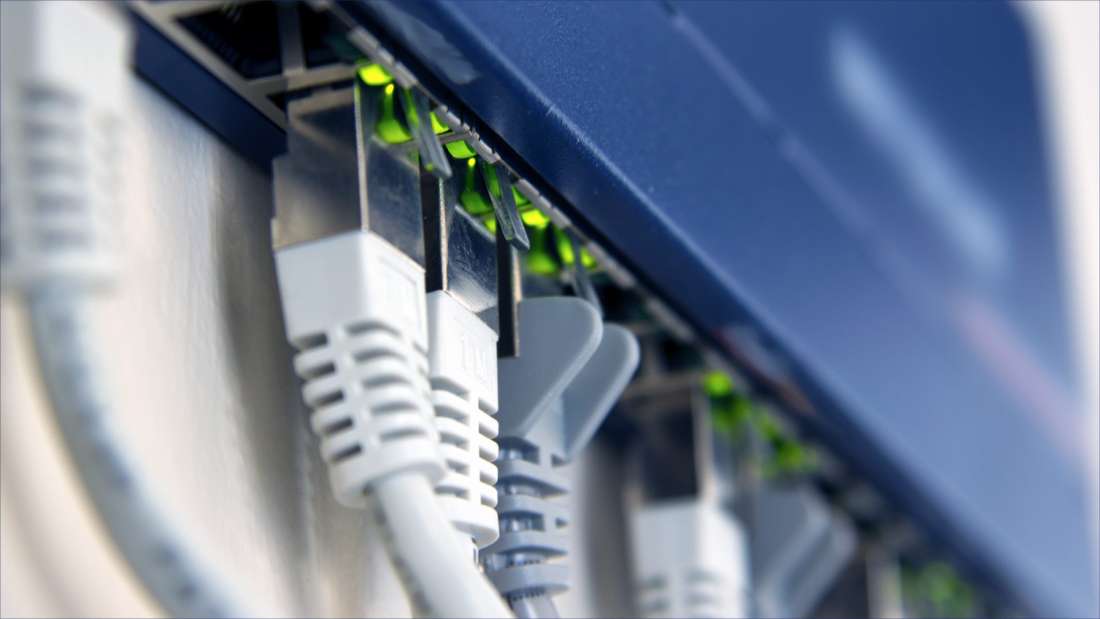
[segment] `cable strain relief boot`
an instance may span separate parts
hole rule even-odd
[[[121,133],[125,111],[132,33],[123,16],[106,3],[66,2],[0,2],[0,136],[0,254],[3,266],[0,276],[4,291],[16,288],[28,291],[44,283],[98,289],[113,282],[116,267],[114,235],[119,206]]]
[[[642,617],[745,617],[750,615],[749,599],[748,548],[740,524],[719,502],[699,498],[642,505],[631,516],[631,532],[638,611]]]
[[[511,601],[523,596],[552,595],[568,589],[568,570],[566,565],[553,561],[566,556],[568,539],[565,529],[569,523],[568,504],[560,498],[568,492],[568,482],[555,467],[559,460],[551,452],[521,438],[501,438],[501,455],[499,460],[498,507],[501,534],[499,539],[485,551],[483,556],[487,574],[502,596]]]
[[[567,482],[556,468],[568,462],[590,439],[635,371],[640,356],[634,335],[619,327],[603,324],[591,304],[574,297],[524,299],[519,306],[523,354],[499,361],[502,406],[499,416],[501,427],[498,491],[498,511],[500,518],[500,539],[484,552],[483,562],[494,585],[512,602],[534,596],[550,596],[568,588],[568,571],[561,561],[567,552],[565,528],[568,524]]]
[[[366,493],[374,482],[396,472],[418,470],[433,484],[443,478],[444,468],[429,396],[426,317],[423,269],[382,238],[366,231],[353,231],[280,249],[275,256],[288,340],[299,351],[294,360],[295,370],[304,381],[303,398],[312,409],[311,426],[320,439],[321,453],[329,467],[330,479],[338,501],[352,507],[366,507]]]
[[[495,464],[499,451],[496,440],[499,425],[494,417],[498,407],[496,333],[472,312],[444,290],[427,294],[429,333],[429,374],[436,427],[440,436],[440,447],[447,469],[446,474],[435,486],[437,497],[449,519],[478,548],[484,548],[498,538],[497,499],[497,468]]]

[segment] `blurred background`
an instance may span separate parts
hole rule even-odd
[[[562,616],[660,616],[638,600],[638,507],[698,496],[721,503],[745,536],[740,580],[751,616],[1099,616],[1100,600],[1100,2],[1049,1],[1006,4],[812,3],[355,4],[350,12],[466,119],[561,209],[583,244],[550,253],[560,264],[547,285],[527,262],[524,291],[558,290],[582,245],[594,255],[590,277],[608,320],[629,326],[643,343],[643,367],[588,449],[564,470],[572,484],[570,550],[572,587],[557,602]],[[99,90],[125,94],[116,181],[121,209],[95,224],[118,236],[113,265],[121,285],[90,304],[84,326],[113,413],[110,426],[127,459],[172,530],[232,590],[268,616],[409,616],[409,605],[371,520],[333,501],[289,359],[271,249],[272,157],[284,145],[272,116],[284,113],[293,79],[253,100],[265,43],[226,47],[239,34],[278,29],[256,5],[139,2],[105,9],[132,32],[125,74],[117,84],[73,68]],[[34,269],[5,251],[0,346],[0,616],[162,616],[102,528],[51,415],[21,287]],[[11,163],[22,146],[4,124],[5,240],[15,248],[21,231],[12,206],[24,181]],[[10,117],[30,45],[10,30],[5,23],[3,103]],[[255,70],[252,83],[211,66]],[[664,397],[690,382],[694,400]]]

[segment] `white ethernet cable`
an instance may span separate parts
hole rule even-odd
[[[288,340],[299,351],[294,360],[295,371],[304,379],[303,398],[312,409],[311,426],[320,439],[321,454],[329,465],[330,480],[337,500],[350,507],[367,508],[367,496],[375,483],[390,475],[416,475],[434,483],[443,473],[431,408],[428,402],[426,316],[421,267],[380,237],[367,231],[353,231],[280,249],[275,254]]]
[[[667,448],[647,449],[644,440],[637,446],[631,467],[637,479],[635,484],[628,484],[624,499],[630,533],[632,564],[638,614],[646,618],[691,617],[755,617],[751,601],[752,587],[748,543],[743,527],[732,509],[734,487],[726,474],[730,465],[728,444],[713,432],[710,404],[699,387],[692,385],[667,391],[649,407],[651,431],[643,431],[643,436],[658,434],[671,421],[687,421],[692,430],[674,441],[685,441],[678,447],[690,449],[694,462],[690,478],[673,481],[657,473],[665,464],[662,454]]]
[[[562,560],[567,553],[568,484],[557,468],[570,461],[586,446],[637,368],[640,353],[635,336],[622,327],[603,323],[593,305],[576,297],[547,297],[522,300],[519,305],[519,329],[523,351],[520,356],[499,361],[501,392],[499,482],[500,538],[486,549],[481,559],[490,578],[519,618],[551,619],[559,616],[550,596],[568,589],[568,571]]]
[[[401,220],[401,208],[417,209],[415,172],[409,184],[405,164],[372,141],[371,96],[358,83],[349,91],[328,91],[291,102],[288,108],[288,155],[275,161],[276,217],[273,225],[276,265],[288,340],[299,351],[293,364],[304,381],[303,398],[313,410],[311,425],[318,437],[337,500],[351,507],[370,508],[384,531],[390,554],[418,614],[460,617],[509,617],[507,607],[471,558],[469,542],[463,543],[434,492],[436,483],[446,482],[446,459],[455,460],[451,449],[441,444],[429,381],[429,341],[424,269],[409,257],[409,235],[390,241],[369,227]],[[431,351],[435,357],[448,356],[447,350]]]
[[[494,463],[499,453],[497,443],[498,423],[493,416],[498,408],[496,332],[444,289],[429,293],[427,297],[430,341],[429,364],[432,403],[436,414],[435,421],[447,470],[435,489],[440,502],[452,523],[464,538],[473,540],[472,557],[476,565],[477,550],[495,542],[499,534],[496,491],[497,469]]]
[[[188,540],[182,539],[148,497],[139,470],[130,464],[111,430],[112,413],[97,369],[108,357],[97,352],[88,339],[87,308],[116,285],[111,216],[120,203],[117,168],[131,37],[123,16],[106,3],[70,2],[1,2],[0,7],[0,189],[0,250],[3,291],[20,293],[27,308],[35,349],[55,420],[76,470],[102,521],[130,567],[156,601],[171,615],[189,617],[240,616],[245,611],[221,591],[221,578],[194,560]]]
[[[403,576],[415,606],[434,616],[473,617],[509,617],[502,601],[470,559],[436,500],[431,485],[443,478],[444,470],[427,380],[427,334],[423,269],[378,235],[362,229],[277,249],[276,262],[289,342],[299,351],[293,364],[304,381],[303,397],[314,410],[310,424],[318,435],[337,499],[350,507],[367,507],[369,497],[386,534],[394,562]]]
[[[631,537],[637,592],[638,610],[643,618],[681,617],[750,617],[748,585],[748,550],[743,532],[732,514],[717,501],[703,497],[684,498],[639,506],[631,515]]]

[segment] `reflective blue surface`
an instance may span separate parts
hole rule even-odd
[[[575,219],[757,378],[834,448],[853,458],[892,498],[939,534],[956,551],[1037,612],[1083,616],[1098,612],[1096,586],[1090,566],[1076,399],[1052,221],[1053,206],[1028,43],[1018,17],[1006,5],[924,3],[493,3],[361,4],[362,18],[380,23],[569,204]]]

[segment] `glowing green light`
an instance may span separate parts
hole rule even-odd
[[[703,385],[711,405],[711,412],[712,420],[716,429],[736,439],[743,437],[746,431],[752,429],[752,424],[755,408],[749,398],[733,390],[732,382],[728,375],[717,371],[707,373],[704,377]]]
[[[500,197],[501,193],[499,181],[497,177],[495,168],[492,168],[488,177],[488,188],[493,196]],[[530,204],[530,200],[525,196],[514,186],[512,186],[512,193],[517,207],[523,207]]]
[[[543,230],[548,226],[550,221],[548,217],[540,211],[532,207],[525,211],[521,212],[521,220],[527,225],[537,230]]]
[[[921,567],[902,567],[902,594],[907,606],[913,606],[921,616],[958,617],[977,617],[976,596],[972,586],[965,582],[951,566],[940,561],[936,561]]]
[[[420,121],[413,99],[413,94],[411,89],[404,89],[402,94],[404,101],[405,118],[409,127],[414,127],[419,126]],[[386,90],[390,90],[388,86]]]
[[[527,267],[532,273],[542,276],[553,276],[558,274],[559,270],[558,265],[549,255],[544,252],[529,252],[526,257],[526,263]]]
[[[771,477],[810,473],[818,467],[817,455],[812,449],[784,431],[772,415],[761,409],[754,409],[751,421],[759,436],[769,445],[771,453],[764,467],[764,476]]]
[[[488,174],[486,175],[488,191],[494,196],[499,198],[501,194],[499,181],[497,175],[497,170],[495,166],[488,166]]]
[[[777,475],[810,472],[816,466],[816,459],[813,453],[800,444],[792,440],[785,440],[774,450],[771,460],[765,470],[766,475]]]
[[[382,140],[390,144],[398,144],[406,142],[412,139],[410,133],[398,119],[395,110],[395,89],[394,84],[390,83],[383,90],[381,112],[376,127],[376,132]]]
[[[434,111],[430,112],[430,117],[433,130],[434,134],[441,134],[449,131],[449,127],[441,122]]]
[[[405,113],[407,124],[411,127],[418,126],[420,121],[413,98],[413,93],[412,89],[405,89],[403,92]],[[440,121],[434,111],[429,111],[429,117],[433,132],[438,135],[449,131],[448,127]]]
[[[710,397],[715,398],[732,394],[733,390],[732,382],[729,376],[720,371],[711,371],[706,374],[703,379],[703,385],[706,392]]]
[[[459,201],[467,212],[476,217],[485,215],[492,221],[492,225],[486,224],[490,231],[495,231],[496,222],[492,215],[494,208],[488,196],[484,194],[478,181],[481,176],[478,172],[478,161],[471,149],[466,160],[466,174],[463,188],[459,196]],[[523,223],[532,229],[541,230],[549,227],[549,219],[531,205],[530,201],[513,187],[512,191],[517,203]],[[490,192],[495,196],[500,196],[500,185],[495,168],[490,167],[485,177]],[[448,148],[456,144],[469,148],[464,142],[447,143]],[[545,270],[545,264],[538,269]]]
[[[491,232],[495,234],[497,227],[497,223],[494,215],[489,215],[483,218],[483,222],[487,229]]]
[[[451,156],[456,159],[462,159],[475,157],[476,153],[468,143],[464,139],[445,143],[445,147]]]
[[[476,158],[471,158],[467,160],[467,169],[464,183],[464,187],[459,196],[460,202],[468,213],[475,216],[479,216],[492,213],[493,209],[492,205],[486,197],[479,191],[477,181]]]
[[[574,255],[571,242],[568,237],[562,230],[555,229],[558,253],[564,265],[571,266],[574,262]],[[596,262],[587,249],[581,247],[581,263],[587,269],[591,269],[596,266]]]
[[[460,202],[468,213],[472,215],[477,216],[493,212],[493,207],[479,191],[468,189],[464,189],[460,194]]]
[[[490,172],[487,176],[488,182],[488,189],[494,196],[501,197],[501,192],[499,182],[496,172],[496,168],[492,167],[489,171]]]
[[[376,63],[370,63],[359,66],[357,72],[359,78],[366,84],[372,86],[381,86],[389,84],[394,80],[393,76],[383,67]]]
[[[559,265],[547,250],[547,239],[549,232],[548,227],[537,228],[533,227],[527,231],[532,245],[525,258],[525,263],[528,271],[537,275],[546,276],[556,276],[559,271]]]

